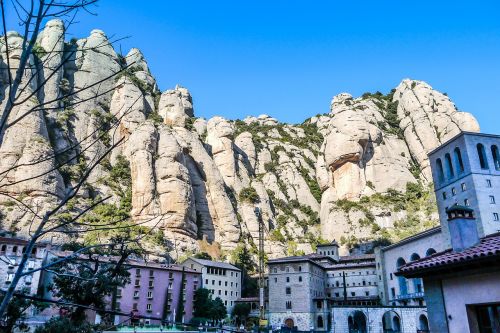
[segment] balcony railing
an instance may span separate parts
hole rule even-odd
[[[398,295],[393,299],[398,300],[406,300],[411,299],[424,298],[424,292],[414,292],[416,293],[402,294]]]

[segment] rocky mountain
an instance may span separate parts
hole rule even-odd
[[[0,196],[1,228],[26,235],[30,230],[34,212],[40,214],[56,204],[95,160],[116,143],[120,143],[94,170],[77,198],[66,208],[67,214],[106,196],[112,196],[108,203],[88,214],[90,220],[111,220],[121,216],[141,227],[161,230],[159,237],[167,242],[167,249],[173,256],[201,250],[224,257],[243,243],[255,249],[259,225],[253,208],[260,206],[266,230],[266,250],[270,257],[311,251],[317,243],[338,239],[344,250],[366,240],[395,240],[437,223],[427,152],[462,131],[479,131],[478,123],[472,115],[458,110],[450,99],[424,82],[405,79],[388,94],[366,93],[356,98],[346,93],[333,96],[329,112],[311,117],[300,124],[286,124],[266,115],[236,120],[215,117],[207,120],[196,116],[192,97],[187,89],[179,86],[160,93],[142,52],[134,48],[125,56],[118,54],[102,30],[94,30],[84,39],[65,41],[65,28],[60,20],[49,21],[36,45],[25,82],[34,76],[24,94],[31,97],[14,109],[13,119],[31,109],[36,109],[9,128],[0,147],[0,185],[7,194]],[[10,59],[11,66],[19,62],[21,36],[9,31]],[[6,71],[2,71],[1,85],[2,111],[8,87]],[[6,68],[6,45],[1,44],[1,67]],[[90,241],[105,235],[81,234],[76,236]],[[57,96],[69,96],[55,103]]]

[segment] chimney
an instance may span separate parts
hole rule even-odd
[[[473,213],[473,209],[456,204],[445,210],[448,216],[448,225],[453,251],[459,252],[471,247],[479,243],[479,239],[476,222]]]

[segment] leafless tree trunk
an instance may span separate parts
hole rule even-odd
[[[81,222],[83,217],[95,208],[108,200],[109,196],[98,199],[62,220],[56,216],[65,210],[69,202],[77,198],[91,175],[103,162],[115,148],[123,144],[126,139],[122,138],[113,142],[97,153],[93,152],[95,145],[103,141],[106,133],[117,131],[119,124],[130,110],[126,110],[119,118],[111,117],[104,122],[92,133],[69,144],[62,150],[54,149],[54,153],[32,161],[21,163],[17,161],[4,170],[0,171],[0,196],[7,196],[32,216],[32,228],[29,240],[12,280],[0,303],[0,319],[4,315],[8,304],[14,295],[21,278],[41,270],[49,270],[59,262],[73,258],[73,256],[62,258],[55,262],[34,270],[25,270],[29,257],[37,242],[55,233],[71,235],[94,231],[124,228],[128,226],[118,226],[119,220],[96,224]],[[46,66],[44,62],[56,56],[61,56],[59,50],[46,50],[41,64],[34,66],[30,60],[36,50],[38,39],[42,30],[42,23],[49,19],[58,18],[64,21],[66,29],[73,24],[76,14],[83,11],[89,13],[97,0],[34,0],[28,1],[14,0],[9,4],[0,1],[3,31],[2,41],[5,52],[6,67],[3,74],[7,82],[6,95],[0,107],[0,147],[4,142],[8,129],[19,123],[24,119],[34,113],[60,109],[62,104],[72,107],[109,93],[111,90],[98,91],[83,99],[77,97],[83,92],[93,91],[109,80],[113,81],[133,64],[123,64],[120,69],[101,79],[79,88],[67,91],[49,100],[44,100],[33,104],[33,99],[37,97],[43,88],[69,60],[75,59],[76,47],[63,52],[61,63],[54,67]],[[86,160],[86,166],[79,176],[50,209],[40,210],[9,192],[10,187],[39,177],[43,177],[52,172],[77,163],[81,159]],[[24,28],[21,45],[14,46],[9,44],[7,33],[6,15],[18,15],[20,25]],[[35,167],[49,160],[57,161],[51,169],[39,174],[29,175],[22,179],[9,180],[8,174],[26,166]],[[102,243],[85,247],[78,251],[74,255],[96,247],[115,246],[104,240]],[[16,69],[12,64],[11,54],[15,50],[20,55],[16,60]],[[122,244],[137,243],[141,239],[131,240],[124,239]],[[13,113],[14,108],[23,106],[23,112]],[[60,156],[69,156],[68,158],[58,159]],[[35,80],[36,86],[31,88]],[[92,46],[97,49],[102,46]],[[43,70],[43,76],[38,72]],[[7,13],[10,8],[13,12]]]

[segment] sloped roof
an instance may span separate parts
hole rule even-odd
[[[482,238],[478,244],[462,251],[458,252],[449,249],[415,261],[406,264],[400,267],[396,275],[402,275],[406,277],[417,277],[434,273],[442,270],[481,263],[500,259],[500,233],[496,233]]]
[[[299,256],[291,256],[280,258],[272,259],[268,260],[268,264],[273,264],[293,262],[300,262],[307,261],[322,267],[324,267],[324,264],[319,260],[327,260],[331,262],[331,263],[335,263],[336,261],[330,257],[329,256],[321,255],[316,253],[312,253],[310,254]]]
[[[194,261],[204,266],[207,266],[221,268],[238,271],[242,271],[240,269],[228,263],[222,262],[213,261],[204,259],[200,259],[192,257],[190,257],[189,259]]]

